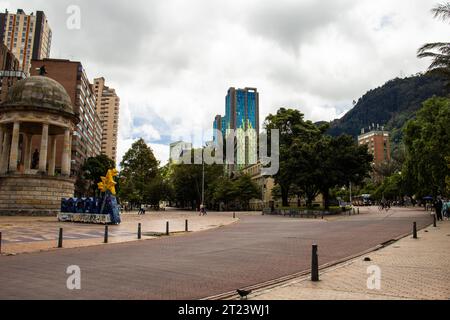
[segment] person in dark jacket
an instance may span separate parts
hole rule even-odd
[[[436,217],[438,221],[442,221],[443,220],[442,213],[443,203],[441,199],[439,198],[438,198],[434,205],[436,213]]]

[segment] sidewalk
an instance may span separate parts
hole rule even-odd
[[[253,300],[384,300],[416,299],[437,300],[450,300],[450,221],[439,222],[437,228],[430,227],[418,232],[419,239],[413,239],[409,236],[389,246],[374,252],[320,272],[320,282],[314,283],[309,280],[309,276],[296,279],[274,288],[254,292],[249,298]],[[367,281],[370,276],[367,272],[369,266],[378,266],[381,271],[381,290],[371,290],[367,288]],[[371,258],[370,263],[363,260],[367,257]],[[320,262],[320,247],[319,249],[319,264]]]

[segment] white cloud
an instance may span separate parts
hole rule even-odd
[[[13,11],[20,7],[27,12],[44,10],[53,30],[52,57],[81,60],[89,77],[104,76],[121,97],[121,112],[119,140],[119,159],[125,150],[138,135],[153,143],[158,157],[168,157],[169,149],[165,137],[186,135],[194,128],[210,129],[215,114],[224,114],[225,95],[229,87],[257,87],[260,92],[260,119],[282,106],[299,108],[310,120],[333,120],[367,91],[397,76],[414,74],[426,70],[429,61],[416,59],[415,52],[423,43],[435,41],[448,41],[449,25],[433,18],[430,10],[434,5],[433,1],[413,0],[341,0],[329,1],[301,0],[231,0],[227,1],[193,0],[187,1],[177,0],[155,1],[136,0],[131,3],[119,0],[24,0],[0,1],[0,6]],[[78,31],[66,29],[66,7],[73,4],[81,7],[82,28]]]

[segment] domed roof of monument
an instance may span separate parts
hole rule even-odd
[[[62,85],[53,79],[43,76],[34,76],[18,81],[9,91],[6,101],[0,106],[0,110],[3,107],[34,107],[40,109],[47,109],[74,114],[70,97]]]

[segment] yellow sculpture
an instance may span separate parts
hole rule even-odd
[[[114,181],[114,177],[118,175],[118,171],[115,169],[109,169],[107,173],[106,177],[101,177],[102,182],[98,182],[98,188],[103,192],[109,191],[114,195],[116,195],[115,185],[118,184]]]

